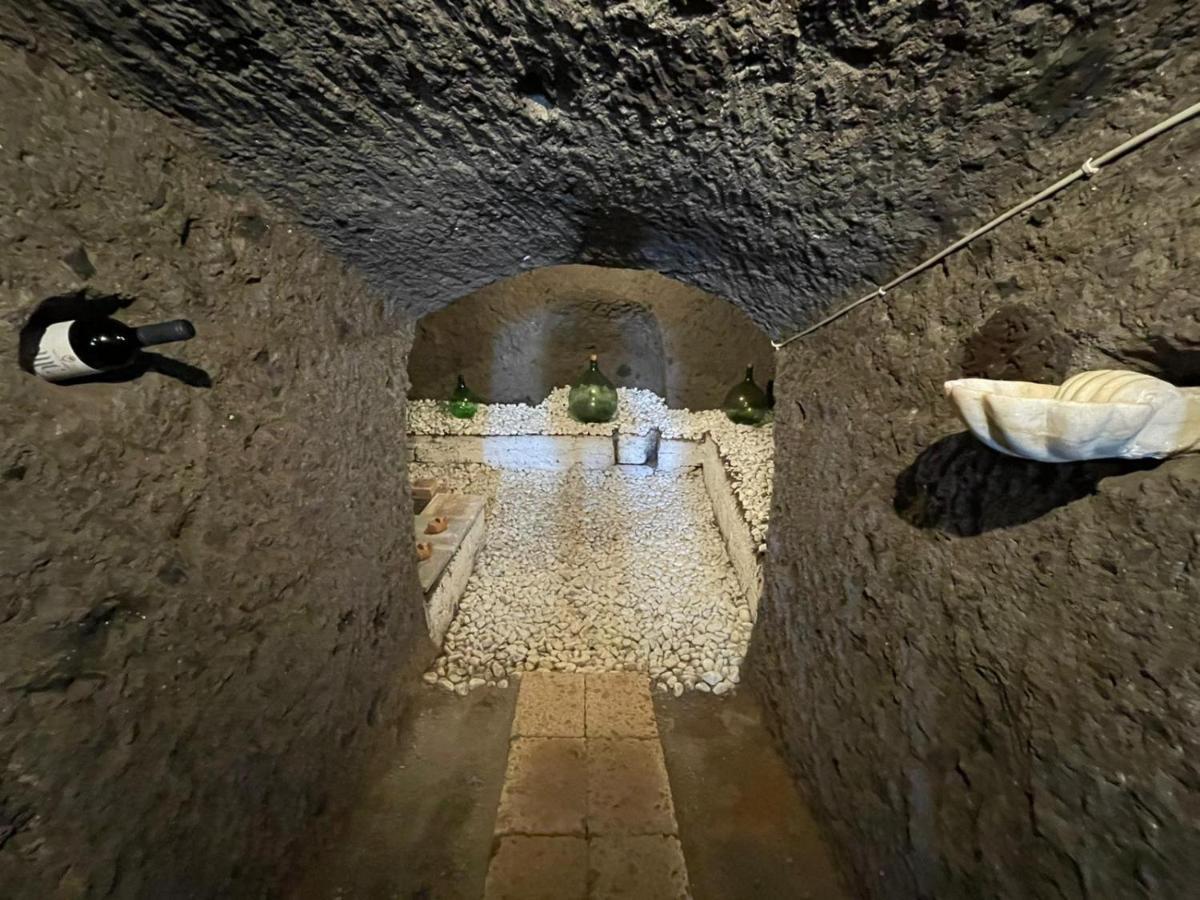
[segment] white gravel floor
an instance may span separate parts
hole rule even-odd
[[[732,424],[720,410],[695,411],[668,408],[663,399],[649,390],[618,388],[619,403],[617,417],[610,423],[589,425],[574,421],[567,412],[568,387],[559,387],[537,406],[514,404],[483,404],[474,418],[462,421],[447,415],[439,401],[419,400],[408,403],[408,433],[426,435],[512,435],[535,434],[566,435],[610,435],[614,428],[627,435],[644,435],[657,428],[666,439],[702,440],[707,434],[717,444],[754,541],[764,550],[770,506],[773,475],[773,424],[755,428]]]
[[[487,538],[438,658],[425,680],[462,694],[488,684],[506,685],[510,674],[536,669],[585,672],[625,670],[647,671],[661,689],[681,694],[688,689],[724,694],[737,683],[751,628],[751,615],[729,561],[699,470],[656,472],[646,467],[622,466],[603,470],[533,471],[501,470],[479,465],[437,465],[412,463],[412,477],[444,477],[455,491],[487,496]]]

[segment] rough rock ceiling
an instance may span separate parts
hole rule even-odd
[[[1105,94],[1136,86],[1197,30],[1194,5],[1146,0],[1060,0],[1042,3],[969,0],[782,2],[778,0],[404,0],[203,2],[45,0],[0,16],[0,35],[36,35],[41,46],[70,67],[101,66],[117,89],[190,122],[258,189],[287,205],[406,311],[422,315],[490,281],[545,264],[584,262],[653,268],[733,299],[773,333],[783,331],[981,220],[981,213],[1019,198],[1020,185],[1056,178],[1058,159],[1035,144],[1068,142],[1075,117],[1103,106]]]

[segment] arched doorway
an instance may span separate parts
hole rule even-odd
[[[444,398],[460,372],[478,393],[495,403],[539,403],[553,387],[573,381],[590,352],[600,354],[609,377],[619,386],[649,389],[663,398],[671,408],[711,409],[717,407],[729,385],[738,379],[746,365],[753,364],[761,382],[774,377],[774,355],[769,339],[740,308],[704,291],[652,271],[567,264],[537,269],[490,284],[419,320],[409,364],[410,398]]]
[[[420,321],[409,370],[413,396],[408,418],[411,474],[426,490],[480,499],[476,506],[437,506],[417,524],[444,510],[462,510],[464,518],[445,545],[424,583],[431,635],[443,648],[425,680],[462,694],[484,686],[505,686],[512,676],[529,671],[646,673],[661,691],[728,693],[737,683],[758,607],[771,488],[774,427],[735,425],[718,408],[727,389],[744,377],[746,364],[757,364],[761,383],[772,374],[771,343],[741,311],[720,299],[652,272],[567,265],[523,274],[476,292]],[[578,377],[590,353],[597,353],[622,398],[616,419],[603,425],[583,425],[567,415],[565,385]],[[453,419],[442,404],[460,372],[486,402],[473,419]]]

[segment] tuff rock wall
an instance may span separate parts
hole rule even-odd
[[[0,316],[7,332],[0,401],[0,896],[15,898],[262,896],[303,853],[302,837],[316,814],[328,808],[398,708],[405,664],[420,653],[423,627],[407,532],[412,527],[402,460],[404,432],[384,424],[402,415],[407,385],[403,365],[412,330],[338,261],[155,113],[127,110],[41,56],[0,43]],[[163,346],[158,367],[131,381],[54,386],[17,369],[17,333],[36,304],[47,296],[87,290],[134,299],[120,317],[135,323],[187,316],[200,333],[190,344]]]
[[[700,290],[649,271],[570,265],[535,270],[488,286],[419,321],[409,362],[411,397],[445,398],[460,371],[473,390],[493,402],[539,403],[554,387],[573,382],[585,368],[588,353],[599,353],[602,370],[618,386],[646,388],[660,394],[671,406],[705,410],[718,407],[728,389],[744,377],[744,366],[753,364],[760,387],[774,374],[774,353],[766,335],[738,308]]]
[[[831,304],[856,296],[1104,149],[1190,103],[1199,95],[1196,4],[1163,0],[800,2],[769,0],[504,0],[218,4],[44,1],[0,10],[7,32],[112,90],[168,113],[205,140],[270,199],[282,203],[393,305],[420,317],[494,280],[550,264],[587,263],[654,269],[738,303],[761,326],[782,336]],[[1184,130],[983,241],[945,266],[783,353],[768,587],[753,654],[798,773],[834,831],[863,894],[876,897],[1186,897],[1196,880],[1196,585],[1196,465],[1034,467],[993,457],[963,438],[940,398],[940,381],[964,373],[1052,379],[1076,368],[1112,363],[1194,378],[1195,136]],[[374,470],[376,392],[376,355],[367,352],[319,417],[305,404],[279,453],[318,442],[322,464],[359,460],[374,489],[398,474]],[[308,303],[311,279],[229,315],[278,316],[284,330],[312,321],[364,322],[355,289]],[[157,755],[158,784],[206,795],[213,777],[188,781]],[[378,552],[342,569],[351,597],[369,589]],[[247,329],[229,329],[228,346],[190,349],[238,360]],[[323,499],[366,490],[357,478],[313,485]],[[265,699],[299,691],[279,667]],[[100,542],[120,561],[133,552],[120,536]],[[59,166],[46,176],[70,187],[75,169]],[[34,553],[38,541],[22,536],[8,552]],[[70,551],[31,566],[71,566]],[[407,360],[398,345],[387,369],[400,372]],[[39,690],[30,706],[66,700]],[[198,853],[229,849],[216,834]],[[237,820],[247,842],[261,830]],[[82,453],[61,451],[65,471]],[[197,752],[180,736],[176,755]]]
[[[92,69],[119,89],[187,121],[271,198],[281,200],[383,293],[419,317],[500,278],[550,264],[587,263],[653,269],[738,303],[763,327],[782,332],[869,279],[884,281],[921,250],[961,235],[980,221],[979,211],[1012,201],[1013,183],[1051,175],[1046,147],[1070,138],[1079,123],[1131,88],[1165,89],[1160,68],[1195,41],[1195,5],[1171,0],[1074,0],[1058,3],[993,0],[903,0],[882,4],[843,0],[321,0],[317,2],[197,3],[132,0],[120,4],[35,0],[8,13],[73,68]]]
[[[1200,874],[1200,670],[1200,456],[1155,463],[1114,461],[1051,465],[1015,460],[987,449],[966,432],[941,396],[944,379],[971,376],[1059,383],[1069,373],[1091,368],[1130,368],[1186,385],[1200,385],[1200,126],[1192,126],[1148,148],[1085,186],[1001,229],[923,278],[782,351],[768,592],[754,640],[758,680],[771,699],[790,755],[867,895],[875,897],[1187,898]],[[1119,105],[1081,136],[1080,148],[1116,145],[1114,130],[1136,130],[1155,101],[1143,93]],[[1195,55],[1174,82],[1200,88]]]

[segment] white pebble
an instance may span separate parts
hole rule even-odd
[[[537,670],[575,672],[644,671],[663,690],[679,696],[689,689],[722,694],[732,690],[749,638],[751,617],[713,517],[712,505],[698,470],[658,471],[629,465],[600,470],[500,470],[477,464],[439,465],[412,463],[411,477],[444,477],[456,492],[486,496],[487,537],[439,656],[425,680],[461,694],[490,683],[504,688],[515,673]],[[573,434],[611,435],[614,424],[623,435],[645,434],[657,427],[666,438],[701,440],[708,436],[716,443],[755,542],[765,540],[772,476],[773,429],[733,426],[720,411],[670,410],[653,392],[621,388],[616,423],[597,426],[575,423],[566,413],[566,388],[560,388],[537,406],[483,405],[473,420],[452,419],[435,400],[408,403],[409,432],[428,435]]]

